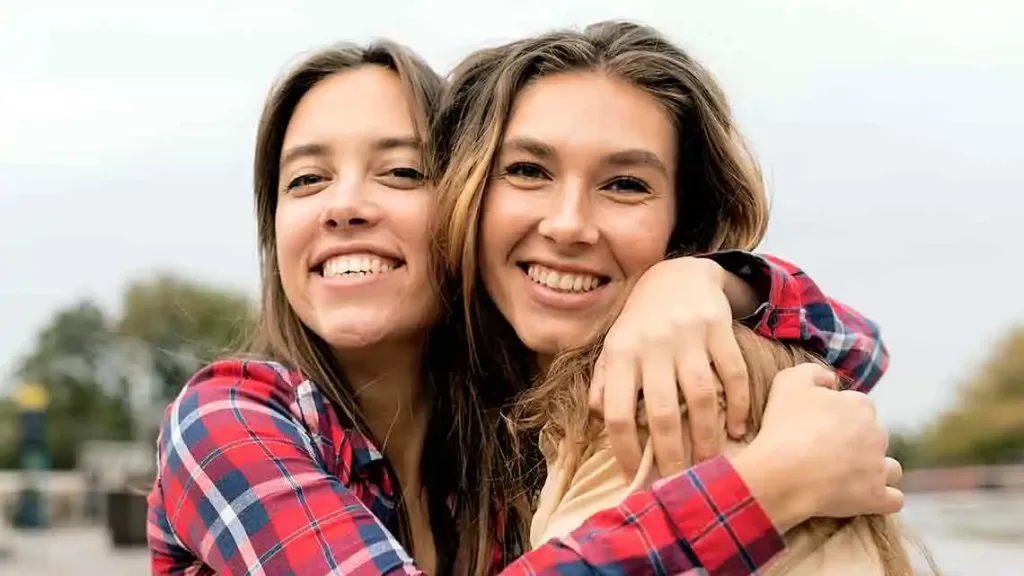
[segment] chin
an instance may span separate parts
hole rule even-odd
[[[387,339],[397,329],[393,322],[389,321],[386,315],[379,312],[375,314],[368,310],[355,310],[349,309],[321,315],[318,320],[316,332],[333,348],[338,351],[359,349],[376,344]]]
[[[521,340],[528,349],[536,354],[553,356],[565,351],[573,349],[586,343],[586,339],[582,337],[574,331],[568,330],[553,330],[544,332],[534,331],[529,333],[517,332]]]

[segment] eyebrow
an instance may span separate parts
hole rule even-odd
[[[324,157],[329,156],[331,151],[329,146],[321,143],[310,143],[292,147],[282,153],[281,160],[279,166],[283,167],[296,160],[301,158],[314,157]]]
[[[670,175],[667,167],[658,155],[648,150],[640,149],[630,149],[611,154],[605,157],[602,162],[607,165],[620,167],[641,166],[648,166],[661,172],[666,176]]]
[[[325,157],[331,155],[332,149],[330,145],[323,143],[315,142],[292,147],[282,153],[280,166],[283,167],[300,158],[315,157]],[[405,148],[412,149],[419,152],[422,148],[422,142],[418,137],[411,136],[407,137],[383,137],[375,139],[370,146],[376,152]]]
[[[547,144],[539,140],[526,137],[519,137],[505,141],[502,145],[498,153],[503,154],[513,151],[522,151],[542,159],[553,159],[556,155],[554,148]]]
[[[648,150],[636,148],[619,151],[605,156],[601,160],[602,164],[617,167],[648,166],[662,172],[666,177],[669,173],[668,168],[657,154]],[[537,139],[525,137],[519,137],[508,140],[502,144],[499,153],[503,154],[513,151],[522,151],[541,159],[554,159],[557,155],[555,149],[551,146]]]

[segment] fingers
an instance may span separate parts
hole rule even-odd
[[[886,480],[886,485],[890,487],[897,487],[902,479],[903,475],[903,470],[901,464],[892,457],[885,458]]]
[[[722,328],[713,328],[709,338],[709,350],[715,371],[722,382],[726,403],[726,420],[728,433],[734,438],[740,438],[745,434],[750,408],[750,394],[747,366],[730,324]]]
[[[838,377],[832,370],[812,362],[806,362],[779,372],[773,380],[773,389],[777,386],[814,386],[828,388],[834,390],[838,389]]]
[[[638,371],[632,355],[608,354],[604,369],[606,381],[615,384],[604,389],[604,417],[609,439],[610,447],[627,481],[632,481],[639,467],[642,454],[636,426],[636,413],[638,386]]]
[[[682,419],[679,406],[679,398],[675,367],[669,351],[659,347],[655,347],[645,351],[641,361],[641,374],[645,409],[656,463],[662,477],[676,475],[685,469],[685,450],[683,442]]]
[[[878,504],[878,507],[875,513],[884,515],[895,514],[902,510],[905,502],[905,495],[898,488],[887,486]]]
[[[695,463],[712,458],[720,453],[720,444],[722,425],[718,398],[719,382],[711,366],[706,350],[702,345],[695,346],[684,343],[677,350],[677,373],[687,407],[693,445],[694,459]]]

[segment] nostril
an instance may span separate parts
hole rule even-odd
[[[367,219],[355,217],[348,220],[348,224],[351,226],[359,226],[368,224]]]

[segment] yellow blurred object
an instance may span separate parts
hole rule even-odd
[[[16,395],[16,402],[21,411],[44,411],[47,407],[49,403],[49,396],[44,386],[36,383],[24,383],[19,389]]]

